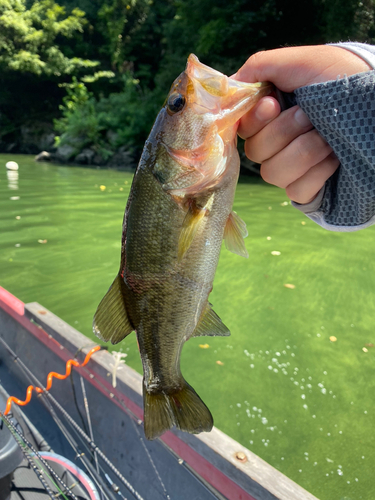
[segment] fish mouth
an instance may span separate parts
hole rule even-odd
[[[215,115],[215,120],[220,129],[233,125],[262,97],[271,93],[273,89],[273,85],[268,82],[264,82],[250,83],[234,80],[220,72],[209,67],[200,62],[194,54],[190,54],[187,62],[186,73],[192,84],[192,95],[190,100],[195,112],[199,114],[208,113]]]

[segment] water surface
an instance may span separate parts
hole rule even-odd
[[[289,204],[283,192],[258,180],[242,179],[237,189],[235,209],[248,225],[249,235],[246,242],[250,257],[246,260],[230,253],[223,248],[210,300],[215,310],[233,333],[229,338],[192,338],[184,347],[182,358],[182,373],[210,408],[217,426],[322,500],[373,500],[375,493],[373,474],[375,455],[373,429],[375,405],[374,399],[375,309],[373,249],[375,237],[374,228],[351,234],[330,233],[316,226]],[[132,173],[107,170],[37,164],[28,156],[0,155],[0,284],[25,302],[37,301],[92,339],[91,324],[96,307],[118,271],[123,213],[132,178]],[[128,365],[142,372],[134,334],[113,349],[126,351]],[[20,164],[19,176],[5,170],[5,162],[11,159]]]

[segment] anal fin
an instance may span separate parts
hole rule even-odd
[[[192,335],[192,337],[207,336],[229,336],[230,332],[228,328],[224,325],[220,318],[214,311],[208,302],[203,312],[197,325],[197,326]]]
[[[94,316],[93,325],[93,331],[99,338],[107,342],[109,341],[113,344],[118,343],[134,330],[127,313],[124,300],[123,290],[125,286],[121,276],[117,274],[117,276],[106,294],[99,305]]]
[[[224,239],[226,248],[231,252],[246,258],[249,256],[244,242],[244,238],[248,236],[248,233],[245,222],[233,211],[232,211],[227,220],[226,225],[224,231]]]

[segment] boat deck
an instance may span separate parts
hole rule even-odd
[[[86,367],[73,369],[71,380],[54,380],[48,397],[33,395],[31,402],[22,409],[26,416],[43,436],[54,452],[65,457],[73,462],[77,462],[77,454],[66,441],[48,409],[52,395],[60,407],[56,412],[62,420],[64,410],[81,428],[83,420],[87,425],[87,416],[82,389],[82,382],[85,389],[93,432],[93,440],[105,457],[110,459],[122,477],[127,479],[141,499],[160,500],[276,500],[317,500],[316,498],[244,447],[216,428],[209,433],[192,435],[173,429],[154,441],[147,441],[143,434],[142,387],[142,377],[126,365],[117,374],[117,386],[112,385],[113,356],[104,350],[94,353]],[[24,304],[0,287],[0,337],[5,343],[0,342],[0,381],[8,393],[21,399],[25,399],[26,387],[32,382],[42,387],[49,372],[65,373],[66,360],[76,357],[81,363],[87,353],[95,344],[38,303]],[[121,491],[128,500],[139,498],[121,485]],[[103,468],[113,482],[120,483],[103,461]],[[31,381],[29,373],[25,375],[25,369],[30,370],[38,380]],[[90,445],[84,452],[91,459]],[[78,441],[77,431],[73,428],[72,433]],[[22,363],[27,368],[21,369]]]

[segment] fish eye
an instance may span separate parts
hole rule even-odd
[[[184,108],[185,104],[186,101],[184,96],[178,93],[172,93],[169,97],[167,102],[168,110],[172,114],[176,113],[180,111]]]

